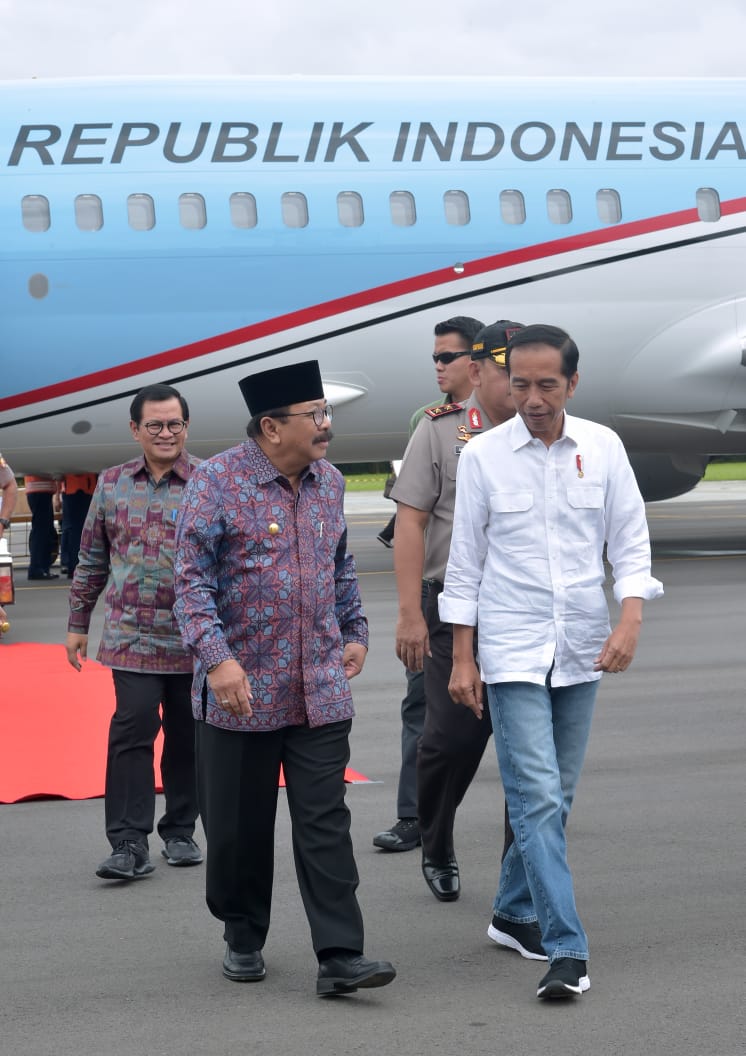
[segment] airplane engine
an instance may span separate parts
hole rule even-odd
[[[703,456],[678,457],[665,454],[631,454],[630,461],[645,502],[659,501],[681,495],[691,490],[699,483],[706,469],[708,458]]]

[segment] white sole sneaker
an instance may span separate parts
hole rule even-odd
[[[545,954],[538,954],[527,949],[521,944],[519,940],[507,933],[499,930],[490,922],[487,932],[487,936],[494,942],[499,945],[516,951],[523,957],[530,960],[547,961],[548,959]]]

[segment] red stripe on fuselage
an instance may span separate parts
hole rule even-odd
[[[150,371],[159,370],[237,345],[302,326],[306,324],[455,281],[453,266],[444,268],[362,291],[295,311],[205,339],[44,387],[0,399],[0,411],[23,407],[119,381]],[[465,263],[462,277],[469,277],[612,242],[618,243],[628,239],[698,222],[699,217],[695,208],[676,212],[529,246]],[[746,211],[746,197],[721,204],[721,215],[732,215]]]

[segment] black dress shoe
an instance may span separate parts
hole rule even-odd
[[[122,841],[113,849],[113,853],[99,865],[96,871],[96,875],[105,879],[128,880],[138,879],[152,873],[155,868],[150,861],[148,848],[144,843],[136,841]]]
[[[255,951],[247,953],[236,952],[227,944],[222,967],[223,976],[231,980],[241,982],[253,982],[263,980],[266,973],[264,961],[261,951]]]
[[[58,574],[47,571],[37,574],[28,574],[28,580],[50,580],[59,578]]]
[[[402,852],[412,850],[421,844],[421,838],[417,818],[401,818],[388,830],[378,833],[372,840],[373,845],[387,852]]]
[[[318,996],[326,997],[355,992],[359,988],[373,988],[385,986],[395,978],[396,972],[392,964],[386,961],[372,961],[359,954],[351,954],[336,955],[320,962],[316,990]]]
[[[445,863],[438,863],[426,857],[423,857],[422,866],[423,875],[430,890],[438,900],[445,902],[458,900],[460,893],[459,867],[455,857],[451,856]]]

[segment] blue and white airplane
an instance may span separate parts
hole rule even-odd
[[[746,452],[746,80],[591,80],[246,78],[0,82],[0,450],[18,473],[96,470],[131,456],[128,407],[133,393],[150,381],[170,381],[191,403],[189,450],[204,457],[242,438],[248,415],[236,382],[251,371],[318,357],[328,399],[335,407],[333,458],[340,463],[401,458],[411,411],[437,394],[430,357],[434,323],[456,314],[558,324],[572,333],[581,351],[581,379],[572,411],[614,427],[628,448],[646,499],[684,493],[699,480],[710,456]]]

